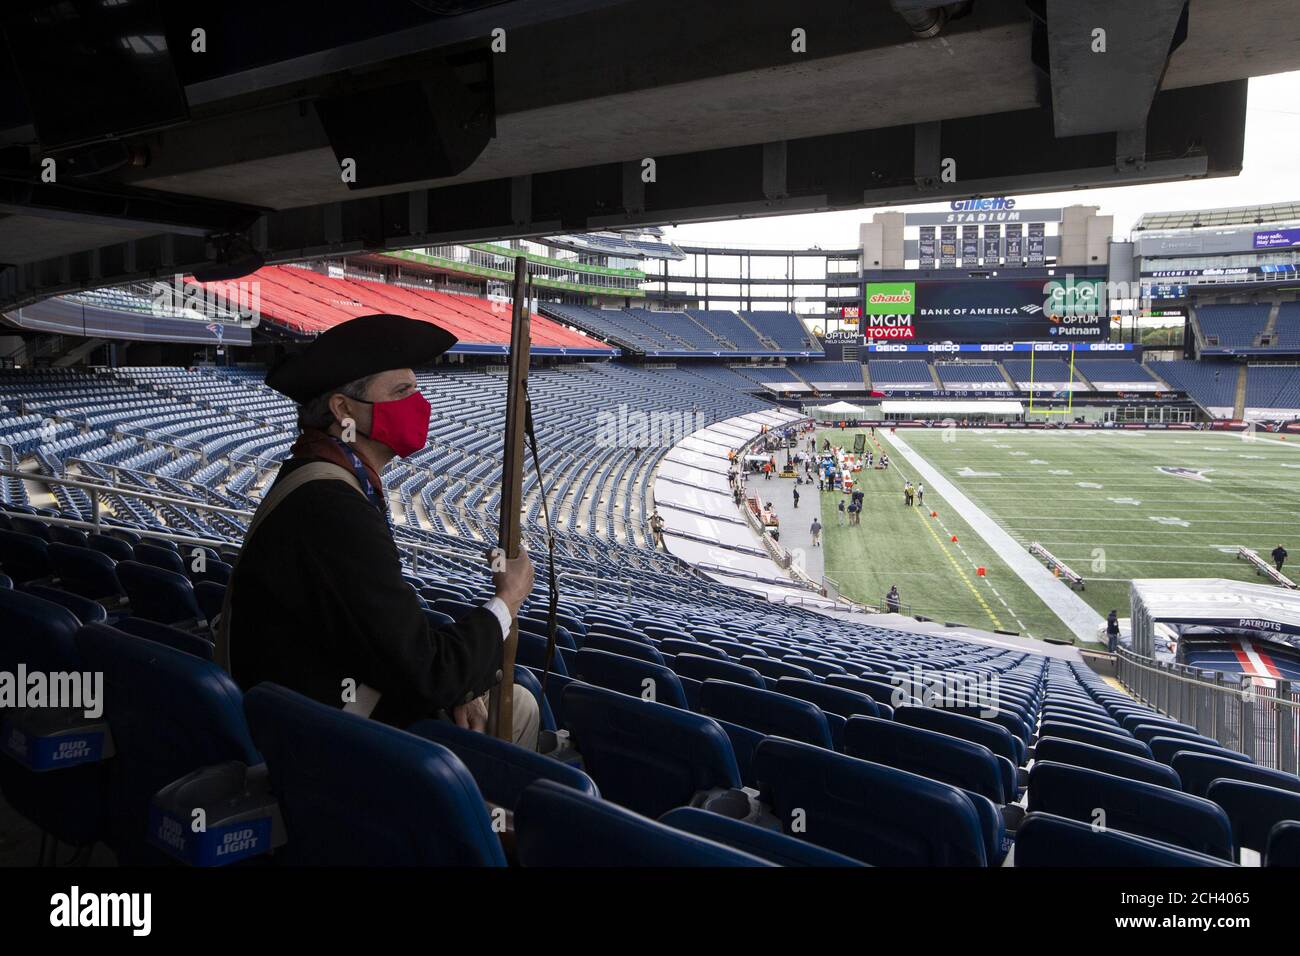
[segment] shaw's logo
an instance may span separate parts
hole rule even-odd
[[[891,293],[883,292],[875,293],[869,296],[868,303],[873,305],[886,304],[896,304],[907,305],[911,304],[913,300],[911,290],[905,289],[901,291]]]
[[[952,201],[949,207],[954,211],[977,211],[1000,210],[1011,210],[1015,208],[1016,200],[1011,198],[999,197],[998,198],[976,199],[957,201]]]
[[[1196,469],[1174,466],[1157,466],[1156,470],[1162,473],[1174,476],[1193,480],[1209,482],[1211,480],[1204,476],[1214,469]]]

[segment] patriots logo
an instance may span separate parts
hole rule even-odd
[[[1196,469],[1174,466],[1157,466],[1156,470],[1162,473],[1178,477],[1201,481],[1209,482],[1211,480],[1205,475],[1214,469]]]

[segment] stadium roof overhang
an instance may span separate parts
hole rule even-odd
[[[221,266],[231,275],[253,264],[476,239],[547,235],[645,225],[1236,174],[1241,166],[1246,77],[1296,68],[1300,53],[1291,0],[1255,0],[1247,17],[1235,0],[1192,0],[1188,18],[1175,0],[1136,5],[1113,0],[983,0],[965,15],[927,27],[927,5],[916,0],[804,6],[792,22],[786,0],[717,0],[704,17],[694,0],[649,4],[591,0],[542,0],[382,3],[337,18],[311,0],[92,5],[16,0],[1,13],[13,60],[0,63],[0,307],[10,308],[58,293]],[[1109,52],[1085,56],[1068,40],[1082,23],[1106,27]],[[73,42],[102,55],[69,57]]]

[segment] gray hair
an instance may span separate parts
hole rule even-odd
[[[328,391],[300,405],[298,409],[298,426],[300,430],[313,429],[326,430],[336,421],[329,404],[332,396],[339,394],[358,400],[363,400],[371,382],[377,376],[369,375]]]

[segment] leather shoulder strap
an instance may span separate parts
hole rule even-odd
[[[331,462],[315,461],[299,467],[282,479],[277,481],[258,507],[245,533],[243,545],[227,586],[222,608],[216,627],[216,639],[214,649],[214,661],[230,674],[230,655],[229,640],[231,616],[231,604],[235,575],[244,552],[258,527],[291,493],[308,482],[315,480],[338,480],[347,482],[360,494],[365,495],[354,474],[349,470]]]

